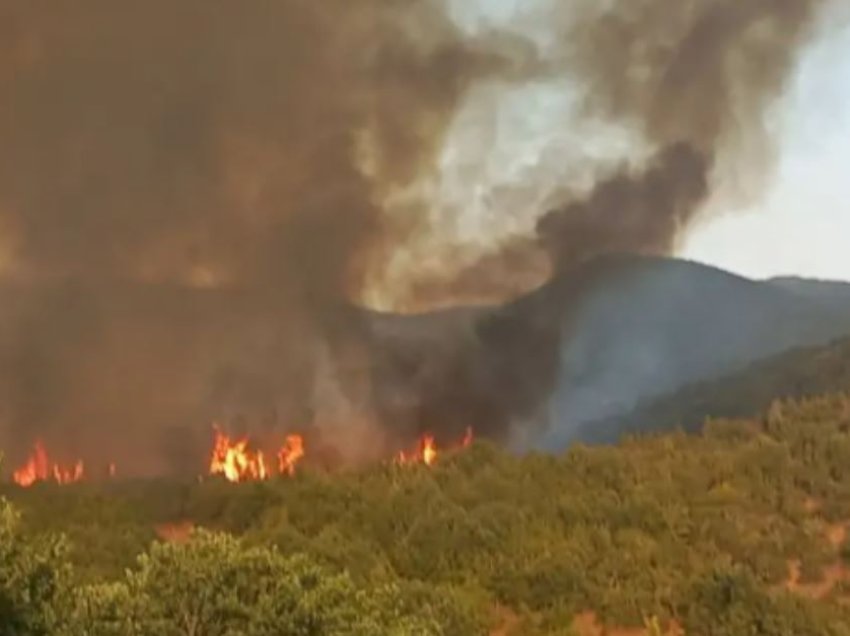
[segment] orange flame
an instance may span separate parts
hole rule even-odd
[[[435,462],[437,458],[437,450],[434,438],[431,436],[425,436],[422,441],[421,447],[422,445],[421,455],[423,463],[429,466]]]
[[[39,481],[47,481],[52,478],[57,484],[64,485],[80,481],[84,475],[84,464],[80,459],[72,467],[64,467],[58,464],[50,465],[47,453],[41,441],[36,441],[32,453],[25,464],[13,473],[13,481],[21,487],[28,487]]]
[[[263,452],[250,450],[248,439],[233,441],[227,435],[216,429],[214,446],[209,471],[210,475],[221,475],[230,482],[236,482],[264,480],[269,477],[270,471]],[[277,453],[279,474],[293,476],[297,462],[305,455],[303,439],[300,435],[291,435],[286,438],[285,443]]]
[[[305,455],[303,439],[300,435],[291,435],[286,438],[284,446],[279,450],[278,454],[279,470],[281,475],[285,474],[290,476],[294,475],[296,465],[301,458]]]
[[[266,479],[267,473],[264,457],[262,451],[253,452],[248,449],[248,440],[244,439],[234,442],[226,435],[216,429],[214,448],[209,470],[212,475],[223,475],[228,481],[235,482]]]
[[[401,464],[423,463],[427,466],[432,466],[437,460],[439,454],[437,445],[433,435],[425,434],[419,441],[416,450],[412,452],[400,451],[396,457],[396,463]],[[462,448],[468,447],[473,441],[473,432],[471,427],[468,427],[464,437],[459,446]]]
[[[63,468],[56,464],[53,465],[53,472],[54,480],[61,485],[72,483],[82,479],[84,472],[84,465],[82,460],[78,460],[72,468]]]
[[[43,481],[47,479],[49,474],[47,456],[43,446],[39,440],[34,445],[33,451],[26,464],[13,473],[13,479],[15,483],[23,487],[29,487],[39,480]]]

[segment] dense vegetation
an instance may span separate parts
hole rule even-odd
[[[845,603],[850,586],[842,564],[850,555],[844,524],[850,522],[850,395],[774,404],[762,418],[711,422],[700,437],[677,434],[626,440],[619,447],[575,447],[561,457],[536,454],[516,457],[483,443],[440,460],[434,467],[385,465],[350,473],[303,472],[294,478],[235,486],[219,482],[112,484],[8,489],[0,513],[0,634],[126,635],[435,634],[571,634],[575,617],[588,611],[612,627],[679,624],[689,636],[765,635],[816,636],[850,634],[850,608]],[[166,522],[177,539],[179,523],[189,520],[205,528],[188,539],[150,544]]]

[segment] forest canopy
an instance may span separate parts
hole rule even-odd
[[[845,635],[850,629],[850,578],[844,564],[850,561],[850,394],[835,395],[773,404],[763,416],[747,420],[710,420],[698,436],[677,433],[631,438],[613,447],[575,446],[562,455],[514,455],[483,442],[440,458],[433,466],[387,464],[343,472],[304,470],[293,477],[235,485],[223,481],[82,483],[64,487],[44,483],[29,489],[6,488],[0,516],[0,617],[7,634],[254,634],[584,634],[582,616],[608,626],[665,630],[671,625],[696,635]]]

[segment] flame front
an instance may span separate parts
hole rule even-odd
[[[438,448],[434,436],[426,433],[419,441],[416,450],[412,452],[408,452],[402,451],[397,454],[395,461],[399,464],[406,464],[421,463],[431,467],[437,460],[438,456]],[[458,446],[461,448],[467,448],[473,441],[473,432],[470,426],[466,431],[465,435],[462,441]]]
[[[267,478],[268,473],[262,451],[254,452],[249,449],[247,439],[232,442],[228,436],[216,429],[215,442],[209,470],[210,474],[224,476],[228,481],[235,482],[250,480],[262,480]]]
[[[246,481],[266,480],[270,475],[270,470],[263,452],[250,450],[248,439],[234,441],[227,435],[216,429],[214,446],[210,463],[209,471],[210,475],[221,475],[228,481],[236,483]],[[291,435],[286,438],[285,443],[277,453],[279,474],[290,476],[294,474],[296,465],[305,454],[303,439],[300,435]]]
[[[62,486],[82,480],[84,476],[84,465],[82,460],[78,460],[73,466],[63,466],[59,464],[50,464],[46,450],[40,441],[36,441],[31,454],[26,463],[13,473],[13,481],[21,487],[28,487],[39,481],[47,481],[51,479]]]
[[[213,448],[209,465],[209,475],[220,475],[230,482],[258,481],[268,479],[274,470],[273,459],[268,460],[262,450],[251,450],[248,438],[233,440],[216,427]],[[13,482],[22,487],[29,487],[38,482],[52,481],[60,485],[71,484],[85,479],[85,466],[82,460],[66,465],[51,462],[42,441],[35,441],[32,451],[25,464],[13,472]],[[283,476],[294,476],[298,463],[307,455],[302,435],[292,434],[286,437],[283,445],[270,457],[277,457],[277,473]],[[427,434],[421,438],[412,452],[400,452],[394,457],[397,464],[423,464],[431,467],[437,462],[441,452],[433,435]],[[472,429],[468,428],[462,441],[454,445],[455,449],[468,447],[473,441]],[[109,479],[116,478],[117,471],[114,461],[106,465],[106,473]]]

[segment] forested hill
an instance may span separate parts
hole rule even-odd
[[[770,279],[767,283],[794,293],[822,305],[831,305],[847,309],[850,304],[850,286],[847,282],[809,279],[796,277],[781,277]]]
[[[576,446],[562,456],[532,454],[518,457],[482,443],[442,458],[433,466],[384,464],[346,472],[302,472],[291,478],[236,485],[210,480],[200,483],[109,483],[5,490],[22,519],[0,501],[0,625],[15,625],[12,634],[104,635],[217,634],[348,636],[394,635],[451,636],[599,636],[605,624],[617,634],[712,636],[841,636],[850,633],[850,540],[850,394],[778,404],[755,420],[713,422],[701,436],[674,434],[632,440],[617,446]],[[49,536],[66,534],[71,552]],[[192,525],[214,531],[188,534]],[[165,541],[148,548],[157,532]],[[132,554],[146,552],[137,563]]]
[[[588,443],[612,443],[625,434],[655,431],[667,431],[680,427],[688,431],[697,431],[708,417],[749,417],[766,410],[776,398],[797,398],[850,390],[850,337],[822,346],[796,349],[758,362],[740,372],[712,381],[693,384],[665,397],[642,404],[627,415],[585,424],[580,430],[579,438]]]
[[[703,382],[741,371],[752,363],[797,347],[820,346],[850,334],[850,285],[806,280],[782,281],[752,281],[712,267],[675,259],[612,257],[587,265],[581,276],[595,275],[570,314],[562,350],[561,368],[551,410],[554,426],[541,448],[562,448],[572,441],[584,441],[578,429],[588,422],[625,415],[640,403],[667,395],[693,382]]]

